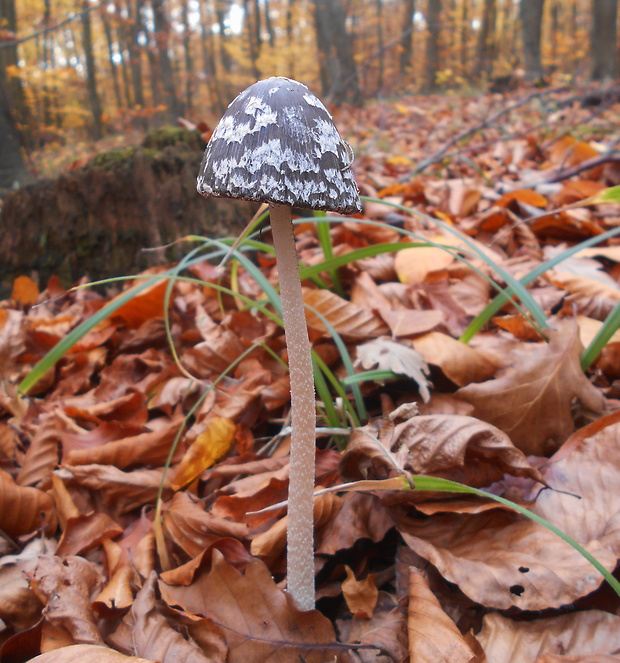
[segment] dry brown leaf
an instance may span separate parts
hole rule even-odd
[[[437,247],[431,246],[432,247],[406,248],[401,250],[396,254],[395,263],[395,268],[399,279],[402,283],[411,284],[422,283],[429,273],[443,270],[454,262],[454,257],[451,252]],[[439,243],[445,243],[445,239],[442,235],[430,239]]]
[[[355,658],[363,663],[391,663],[407,660],[407,629],[406,616],[404,612],[386,592],[379,592],[378,599],[373,615],[370,619],[341,619],[336,622],[341,638],[369,648],[356,651]]]
[[[394,523],[388,510],[375,495],[360,493],[347,493],[341,499],[340,508],[337,514],[324,525],[317,533],[316,549],[317,553],[325,555],[334,555],[340,550],[352,548],[359,539],[369,539],[377,543],[383,539],[388,531],[393,527]]]
[[[379,311],[381,316],[389,326],[392,336],[397,337],[403,337],[412,336],[428,332],[439,325],[444,322],[444,314],[438,310],[387,310],[383,309]]]
[[[480,350],[471,347],[439,332],[431,332],[413,340],[412,343],[414,348],[421,353],[429,364],[439,366],[444,374],[457,385],[462,387],[473,382],[483,382],[490,379],[496,372],[500,364],[491,356]]]
[[[450,415],[415,416],[396,426],[394,433],[393,444],[409,451],[404,468],[415,474],[431,474],[475,486],[485,486],[499,480],[507,473],[516,476],[529,477],[541,483],[545,481],[539,471],[531,466],[522,452],[516,449],[506,434],[493,426],[468,416]]]
[[[548,280],[556,286],[581,297],[590,298],[605,298],[615,302],[620,301],[620,289],[617,284],[611,283],[608,284],[598,280],[584,276],[560,270],[553,270],[547,273]]]
[[[106,514],[102,512],[92,512],[88,514],[82,514],[68,519],[58,546],[57,554],[62,556],[77,555],[85,552],[99,545],[106,539],[114,538],[122,533],[123,529]]]
[[[205,428],[192,443],[178,465],[171,488],[176,491],[195,480],[201,472],[210,467],[230,450],[235,438],[236,426],[232,420],[220,417],[212,417],[205,422]]]
[[[529,663],[537,661],[546,654],[560,654],[570,656],[577,656],[577,661],[595,661],[591,656],[617,653],[620,648],[620,617],[601,611],[592,610],[588,611],[523,622],[517,622],[493,612],[485,616],[482,630],[476,637],[483,646],[489,663]]]
[[[595,590],[603,581],[602,576],[575,550],[546,528],[516,514],[497,509],[477,515],[438,514],[425,521],[410,519],[401,514],[397,517],[399,530],[409,546],[434,565],[446,579],[458,585],[467,596],[484,605],[501,609],[516,607],[522,610],[538,610],[566,605]],[[524,494],[528,498],[530,490],[537,499],[532,510],[578,541],[608,569],[613,569],[620,554],[620,532],[616,525],[619,503],[617,487],[620,483],[620,412],[616,412],[576,432],[540,471],[546,482],[557,490],[542,490],[525,482]]]
[[[576,398],[586,408],[599,414],[604,411],[604,399],[600,392],[588,381],[580,366],[581,345],[576,322],[568,319],[559,322],[557,330],[549,333],[550,341],[548,345],[531,345],[513,354],[513,367],[503,371],[498,378],[483,383],[467,385],[457,392],[458,397],[474,405],[473,415],[498,427],[509,435],[515,446],[527,454],[548,455],[557,449],[575,429],[571,413],[571,401]]]
[[[542,208],[546,207],[547,203],[546,198],[532,189],[516,189],[502,195],[502,196],[495,204],[499,207],[508,207],[513,201],[526,203],[532,206]]]
[[[32,659],[30,663],[84,663],[85,660],[89,663],[155,663],[146,659],[134,656],[127,656],[104,646],[80,644],[64,647],[39,655]]]
[[[304,288],[303,295],[306,306],[313,308],[331,324],[338,333],[346,337],[359,340],[378,337],[388,334],[389,330],[385,323],[370,310],[362,308],[350,302],[327,290],[317,290]],[[310,309],[306,308],[306,318],[308,327],[327,334],[327,329],[321,318]]]
[[[465,641],[456,625],[443,610],[439,602],[430,589],[427,582],[418,570],[410,566],[409,575],[409,592],[408,619],[409,653],[411,660],[417,663],[469,663],[475,659],[475,655]]]
[[[43,538],[37,538],[29,543],[20,554],[3,556],[0,560],[0,618],[7,624],[21,630],[31,627],[40,619],[41,603],[29,586],[27,575],[33,573],[36,567],[38,555],[53,554],[55,545]]]
[[[376,575],[370,574],[363,580],[357,580],[352,570],[347,566],[345,566],[346,578],[342,583],[342,587],[343,595],[349,610],[355,618],[362,618],[367,619],[372,617],[378,598],[378,590],[375,583]]]
[[[94,491],[100,496],[104,507],[115,514],[122,515],[154,501],[163,478],[163,469],[141,469],[125,472],[111,465],[86,465],[64,465],[54,473],[64,481],[71,481]],[[163,498],[167,499],[170,495],[170,472],[165,476]]]
[[[14,280],[11,298],[23,306],[30,306],[36,302],[39,294],[39,289],[36,283],[27,276],[19,276]]]
[[[248,531],[247,526],[242,523],[225,519],[204,511],[204,505],[196,500],[187,492],[178,492],[165,507],[164,516],[164,526],[167,535],[191,557],[195,557],[218,539],[224,537],[230,537],[242,540],[247,536]]]
[[[35,571],[31,579],[31,584],[36,594],[46,606],[43,613],[46,621],[52,627],[66,631],[75,643],[92,644],[103,644],[103,639],[96,622],[96,617],[91,608],[91,602],[100,590],[102,583],[102,573],[96,565],[80,557],[54,557],[48,555],[40,557]]]
[[[162,596],[168,604],[179,605],[187,612],[208,618],[221,629],[229,649],[227,663],[265,663],[269,658],[280,663],[299,663],[300,654],[307,663],[322,663],[347,650],[346,646],[336,642],[333,628],[329,620],[316,610],[301,612],[295,606],[292,597],[277,588],[266,566],[259,559],[251,559],[248,564],[244,575],[222,560],[215,564],[208,574],[199,574],[196,581],[189,587],[174,587],[159,583]],[[219,597],[216,602],[211,597]]]
[[[139,655],[163,663],[225,663],[227,650],[222,634],[218,628],[211,624],[210,633],[211,637],[208,643],[203,639],[200,646],[191,638],[186,639],[179,631],[180,625],[174,623],[171,612],[164,603],[157,599],[157,575],[153,571],[138,594],[131,609],[129,623],[132,633],[133,651]]]
[[[0,470],[0,528],[11,537],[18,537],[41,528],[50,534],[54,532],[56,527],[56,517],[53,502],[49,495],[36,488],[18,486],[7,472]]]
[[[154,283],[133,297],[114,312],[113,317],[122,319],[129,328],[136,329],[145,322],[153,318],[162,318],[164,315],[164,298],[168,283],[167,279],[163,279]],[[123,293],[115,299],[118,299],[126,293]]]
[[[182,417],[177,416],[159,429],[107,443],[91,449],[75,450],[69,452],[66,456],[65,462],[70,465],[84,465],[88,464],[113,465],[120,469],[130,469],[140,464],[153,465],[164,465],[172,443],[182,422]],[[178,460],[185,451],[184,443],[178,445],[174,460]]]

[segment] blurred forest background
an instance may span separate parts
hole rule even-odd
[[[370,99],[410,93],[485,90],[505,91],[524,81],[570,83],[574,81],[615,79],[618,72],[617,0],[102,0],[0,0],[0,157],[0,189],[25,181],[38,166],[32,161],[27,168],[21,157],[49,146],[174,123],[181,117],[212,125],[229,102],[242,88],[262,77],[284,75],[302,80],[332,105],[361,104]]]

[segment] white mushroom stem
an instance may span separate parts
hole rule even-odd
[[[271,225],[277,263],[290,376],[292,433],[291,442],[287,529],[287,588],[301,610],[312,610],[315,604],[313,530],[313,498],[315,475],[315,464],[316,420],[314,382],[309,338],[305,318],[299,268],[291,217],[291,207],[284,205],[270,204]]]

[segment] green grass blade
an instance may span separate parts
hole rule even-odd
[[[330,231],[330,224],[327,222],[319,220],[316,225],[318,240],[326,260],[330,260],[334,257],[333,250],[333,246]],[[339,274],[336,268],[329,268],[328,272],[333,285],[333,290],[341,297],[345,296]],[[326,213],[320,213],[316,212],[315,216],[320,219]]]
[[[620,328],[620,304],[619,302],[608,316],[605,322],[581,356],[581,366],[583,371],[587,370],[599,355],[616,331]]]
[[[362,382],[381,381],[392,379],[405,378],[405,375],[399,375],[389,370],[377,370],[367,371],[347,376],[342,379],[342,384],[348,386]]]

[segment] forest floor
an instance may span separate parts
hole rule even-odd
[[[0,658],[3,662],[45,661],[221,663],[368,661],[450,663],[606,662],[620,660],[620,598],[590,561],[543,525],[488,497],[438,489],[438,479],[459,482],[528,509],[576,541],[618,580],[620,550],[620,333],[613,334],[600,354],[588,354],[606,320],[620,311],[620,205],[587,200],[620,183],[620,103],[611,96],[548,88],[495,95],[402,98],[336,112],[335,122],[356,153],[354,169],[365,203],[359,218],[306,217],[296,226],[299,256],[308,276],[304,282],[311,338],[319,363],[316,485],[323,490],[315,499],[317,612],[300,613],[284,591],[289,389],[284,338],[267,297],[278,278],[266,231],[221,273],[216,267],[227,247],[193,239],[198,252],[172,282],[168,265],[128,280],[121,295],[106,296],[86,286],[64,292],[56,277],[41,286],[26,275],[15,280],[12,297],[0,303],[0,618],[4,621]],[[498,291],[519,280],[528,286],[519,303],[488,308]],[[56,364],[39,364],[54,348],[62,356]],[[355,492],[338,486],[358,481]]]

